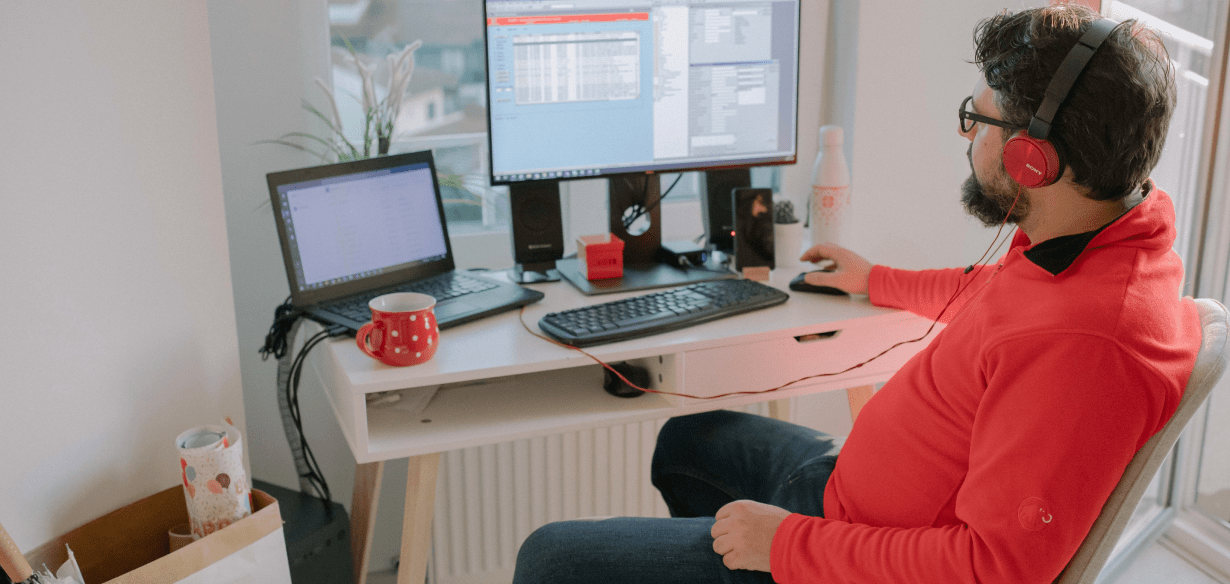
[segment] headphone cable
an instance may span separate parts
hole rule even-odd
[[[520,307],[519,320],[523,327],[529,334],[564,348],[574,350],[588,357],[620,379],[630,387],[649,393],[678,396],[692,399],[709,400],[738,395],[755,395],[775,392],[803,381],[823,377],[837,376],[862,367],[900,346],[920,341],[928,337],[953,303],[980,274],[985,265],[981,263],[994,249],[996,254],[1015,232],[1015,228],[1004,241],[999,241],[1000,236],[1019,199],[1023,189],[1018,184],[1018,192],[999,227],[994,239],[976,263],[966,268],[963,275],[977,270],[973,277],[958,281],[957,288],[923,334],[916,338],[900,341],[868,359],[838,371],[815,374],[802,377],[768,389],[758,390],[735,391],[709,396],[699,396],[678,392],[659,390],[638,386],[606,362],[581,348],[565,344],[544,335],[534,332],[525,321],[526,306]]]

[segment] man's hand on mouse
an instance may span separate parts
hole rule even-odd
[[[870,272],[872,264],[860,256],[842,247],[833,244],[821,243],[807,250],[800,259],[814,264],[828,259],[833,262],[831,266],[823,271],[810,272],[804,277],[807,284],[833,287],[852,294],[866,294],[868,290]]]

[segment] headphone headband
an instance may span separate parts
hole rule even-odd
[[[1066,99],[1091,58],[1118,24],[1110,19],[1099,19],[1092,24],[1062,61],[1045,90],[1044,99],[1030,122],[1027,133],[1021,133],[1009,139],[1003,147],[1003,162],[1006,172],[1019,184],[1027,188],[1038,188],[1053,184],[1062,176],[1065,165],[1053,144],[1047,140],[1055,114]]]
[[[1096,51],[1118,24],[1112,20],[1103,18],[1095,21],[1066,56],[1061,63],[1045,91],[1043,102],[1030,122],[1028,129],[1029,136],[1040,139],[1047,139],[1054,117],[1059,107],[1066,98],[1080,75]]]

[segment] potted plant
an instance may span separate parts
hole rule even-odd
[[[406,92],[415,67],[415,51],[422,45],[422,41],[416,41],[385,57],[384,62],[387,68],[388,84],[384,97],[379,96],[375,79],[379,62],[368,62],[347,42],[353,64],[358,69],[362,82],[362,96],[354,96],[363,108],[364,122],[361,140],[356,143],[347,138],[343,131],[342,122],[331,88],[319,77],[314,82],[323,91],[328,108],[322,111],[304,100],[303,107],[326,124],[329,131],[325,137],[303,132],[292,132],[272,140],[263,140],[259,143],[276,143],[316,155],[324,162],[338,162],[363,159],[388,154],[394,136],[395,124],[406,96]]]
[[[779,200],[774,203],[773,216],[776,263],[778,267],[799,265],[799,258],[803,252],[803,224],[795,214],[794,206],[791,200]]]

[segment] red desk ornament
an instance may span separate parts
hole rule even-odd
[[[624,241],[613,235],[608,233],[596,235],[581,236],[577,238],[577,256],[581,273],[589,280],[597,280],[623,277],[623,257]]]

